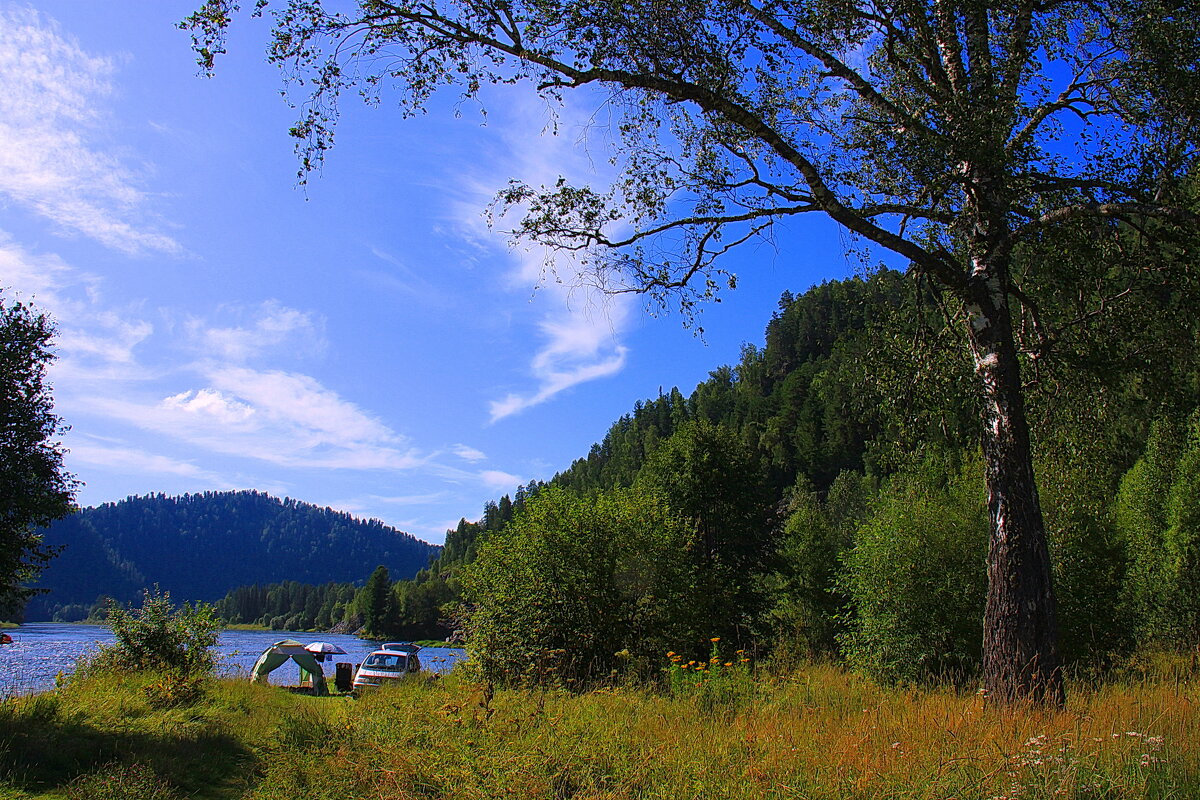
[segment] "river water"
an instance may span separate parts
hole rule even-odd
[[[103,626],[51,623],[27,623],[18,628],[4,630],[14,639],[12,644],[0,645],[0,697],[43,691],[52,688],[59,673],[68,675],[74,670],[77,659],[115,640],[110,630]],[[246,677],[263,650],[275,642],[291,638],[306,644],[313,641],[331,642],[348,652],[344,655],[333,655],[324,664],[327,677],[332,681],[335,661],[360,662],[380,644],[349,635],[274,631],[225,630],[221,632],[217,647],[220,674]],[[466,654],[458,648],[423,648],[420,653],[423,669],[446,672]],[[295,685],[299,681],[298,667],[290,661],[270,674],[272,684]]]

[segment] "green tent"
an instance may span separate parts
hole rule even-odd
[[[275,643],[265,650],[255,664],[250,677],[251,682],[269,684],[268,674],[289,660],[295,661],[299,666],[301,683],[311,679],[316,695],[328,695],[327,683],[321,667],[316,657],[295,640],[288,639]]]

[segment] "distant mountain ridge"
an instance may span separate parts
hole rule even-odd
[[[43,573],[37,586],[50,591],[33,598],[26,609],[26,619],[80,619],[102,594],[126,603],[136,599],[143,588],[157,584],[179,601],[216,601],[237,586],[293,580],[311,584],[364,581],[377,565],[384,564],[395,577],[410,578],[442,549],[373,519],[362,520],[344,512],[254,491],[230,491],[168,496],[161,494],[129,497],[121,501],[83,509],[45,529],[46,543],[64,548]]]

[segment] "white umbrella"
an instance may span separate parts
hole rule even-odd
[[[317,656],[319,660],[324,660],[327,656],[335,654],[346,654],[347,652],[339,646],[328,642],[316,641],[303,646],[305,650]]]

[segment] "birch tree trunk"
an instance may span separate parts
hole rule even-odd
[[[1037,492],[1020,372],[1005,289],[1007,264],[977,262],[967,289],[969,337],[983,408],[982,444],[990,519],[988,562],[988,593],[984,618],[983,683],[990,697],[1004,704],[1022,700],[1061,706],[1065,699],[1058,646],[1057,615],[1046,534]]]

